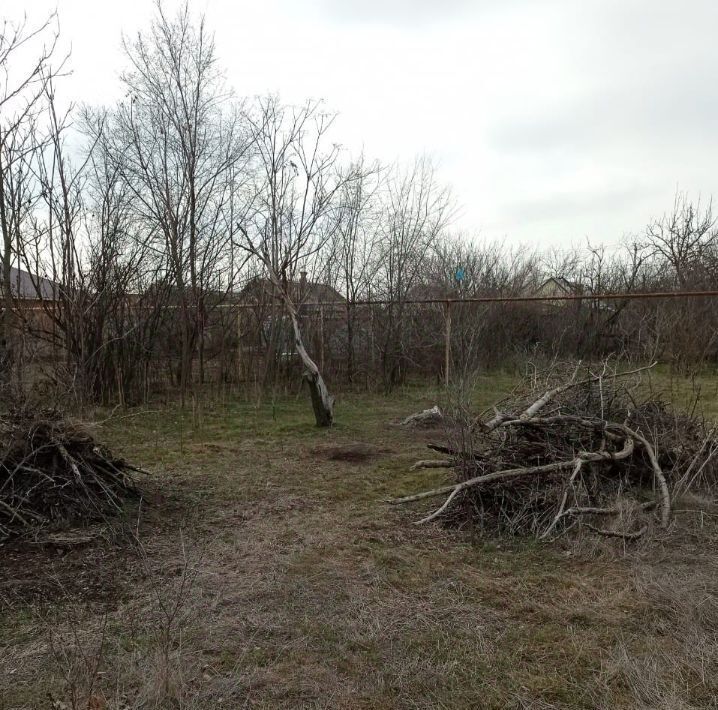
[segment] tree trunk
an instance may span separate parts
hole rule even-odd
[[[354,379],[354,326],[352,306],[348,297],[347,299],[347,379],[350,385],[352,384]]]
[[[12,238],[4,188],[2,156],[2,144],[0,140],[0,226],[3,238],[2,262],[0,292],[0,385],[5,385],[10,382],[13,359],[12,336],[12,325],[13,303],[11,277],[12,249]]]
[[[286,288],[286,283],[281,282],[278,275],[269,263],[265,262],[270,279],[277,289],[291,319],[294,336],[295,347],[304,364],[305,370],[303,376],[309,387],[314,412],[317,426],[324,427],[333,426],[333,417],[334,397],[330,395],[319,369],[308,353],[304,345],[297,310]]]
[[[302,360],[305,368],[304,377],[309,387],[314,412],[317,426],[324,427],[333,426],[333,415],[334,397],[330,395],[318,368],[307,352],[304,346],[296,311],[293,304],[286,294],[282,294],[292,322],[296,349]]]

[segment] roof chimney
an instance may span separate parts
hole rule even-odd
[[[303,269],[300,273],[300,293],[303,295],[306,290],[307,282],[307,272]]]

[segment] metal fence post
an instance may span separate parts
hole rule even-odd
[[[324,328],[324,306],[320,304],[319,312],[319,316],[320,320],[319,324],[320,336],[320,367],[322,371],[324,370],[325,356]]]
[[[445,385],[448,389],[450,382],[451,343],[451,301],[445,301]]]

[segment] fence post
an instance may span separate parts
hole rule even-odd
[[[324,330],[324,306],[320,304],[319,310],[320,324],[319,322],[320,338],[320,368],[322,372],[324,371],[325,355]]]
[[[447,300],[445,303],[445,374],[445,385],[448,389],[450,382],[451,343],[451,301]]]
[[[236,323],[237,333],[237,349],[236,353],[237,361],[237,381],[238,389],[241,382],[241,372],[242,368],[241,351],[241,318],[242,308],[238,306],[237,308]]]
[[[374,312],[375,308],[371,301],[371,288],[369,288],[369,298],[368,296],[369,306],[368,304],[370,319],[370,341],[369,345],[370,349],[370,364],[372,377],[376,376],[375,346],[375,314]]]

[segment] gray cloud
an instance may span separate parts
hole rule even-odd
[[[717,0],[664,1],[648,0],[309,0],[265,0],[253,3],[234,0],[199,0],[215,30],[228,79],[242,95],[276,91],[292,102],[319,95],[341,113],[336,135],[353,151],[362,148],[387,162],[426,150],[435,155],[464,210],[457,226],[520,240],[537,238],[555,243],[584,236],[614,240],[624,231],[636,230],[670,206],[676,188],[695,194],[718,195],[718,175],[713,167],[718,149],[718,53],[714,37],[718,21]],[[59,3],[64,38],[73,45],[73,75],[61,84],[71,100],[112,102],[115,98],[120,30],[132,31],[147,22],[153,5],[145,0],[126,0],[100,7],[94,0]],[[58,0],[34,0],[24,3],[39,17]],[[173,8],[182,0],[166,0]]]
[[[517,222],[540,222],[548,220],[552,221],[558,218],[572,220],[578,218],[585,221],[599,221],[604,219],[609,212],[619,212],[650,200],[656,193],[655,187],[644,184],[634,184],[622,187],[618,186],[600,190],[551,193],[539,199],[510,202],[504,206],[504,212]]]
[[[491,2],[471,0],[320,0],[321,10],[329,17],[338,21],[407,26],[433,22],[451,22],[473,13],[478,7],[489,5]]]
[[[635,0],[629,3],[613,0],[589,1],[579,6],[560,0],[562,31],[554,45],[563,61],[553,67],[554,73],[545,75],[546,100],[534,103],[520,116],[503,116],[500,124],[495,121],[489,137],[494,149],[511,153],[524,152],[550,153],[579,151],[623,145],[675,148],[700,145],[704,141],[715,144],[715,127],[718,116],[718,58],[713,39],[714,29],[718,20],[718,4],[712,0],[694,0],[690,3],[656,3],[651,0]]]
[[[718,85],[714,80],[718,67],[718,62],[697,64],[679,61],[668,70],[655,71],[651,67],[629,68],[623,75],[617,74],[611,86],[599,85],[590,93],[572,99],[567,97],[549,107],[521,117],[511,118],[493,126],[488,137],[494,149],[502,153],[572,154],[577,159],[586,151],[592,152],[629,146],[632,152],[638,149],[678,150],[714,146],[718,143]]]

